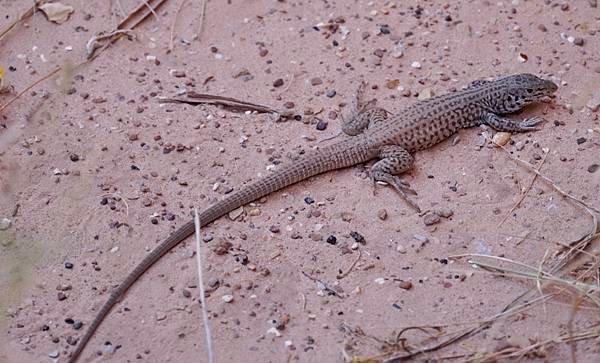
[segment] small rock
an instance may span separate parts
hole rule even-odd
[[[320,131],[322,131],[326,129],[328,125],[328,122],[321,119],[318,119],[318,121],[316,125],[316,129]]]
[[[64,265],[66,269],[72,269],[74,265],[70,262],[65,262]]]
[[[381,285],[385,283],[385,278],[383,277],[379,277],[374,280],[374,281],[376,284],[380,284]]]
[[[580,145],[586,142],[588,140],[584,137],[581,137],[576,140],[576,141],[578,145]]]
[[[334,90],[327,90],[326,92],[326,96],[329,98],[333,98],[336,94],[336,91]]]
[[[294,102],[288,101],[283,104],[284,108],[289,109],[294,109],[295,105]]]
[[[157,311],[155,315],[156,320],[159,321],[165,320],[167,316],[165,312],[161,311]]]
[[[586,105],[592,112],[595,112],[599,110],[600,108],[600,91],[596,91],[591,97],[588,101]]]
[[[71,153],[69,157],[72,162],[76,162],[80,160],[79,156],[77,154],[73,153]]]
[[[217,254],[218,255],[223,255],[227,254],[229,250],[233,247],[232,243],[227,240],[223,238],[218,242],[213,249],[213,252]]]
[[[411,64],[411,67],[416,69],[420,69],[421,67],[421,63],[417,61],[413,61]]]
[[[131,141],[135,141],[139,139],[139,134],[137,133],[128,133],[128,139]]]
[[[312,77],[310,81],[311,85],[314,86],[321,85],[323,82],[321,78],[317,77]]]
[[[584,39],[580,37],[574,37],[573,44],[577,46],[583,46],[584,44]]]
[[[365,238],[360,233],[353,231],[351,233],[350,231],[350,236],[356,241],[354,242],[360,243],[364,245],[366,244]]]
[[[405,247],[402,245],[397,245],[396,247],[396,251],[402,254],[405,254],[407,251],[406,247]]]
[[[280,232],[280,228],[279,227],[275,225],[271,225],[269,228],[269,231],[273,233],[278,233]]]
[[[0,218],[0,230],[7,230],[9,227],[10,229],[11,223],[12,222],[10,219],[6,218],[2,218],[1,220]]]
[[[380,220],[386,220],[387,218],[387,211],[384,209],[380,209],[379,211],[378,209],[377,215]]]
[[[186,298],[190,298],[192,296],[191,292],[187,289],[183,288],[185,289],[182,289],[182,295]]]
[[[350,212],[342,212],[341,215],[342,220],[346,222],[350,222],[352,220],[353,216]]]
[[[449,208],[445,207],[443,207],[435,211],[435,213],[444,218],[448,218],[452,216],[453,214],[453,210]]]
[[[400,281],[399,283],[399,287],[402,289],[407,290],[411,289],[413,285],[412,284],[410,281]]]
[[[240,207],[228,213],[228,215],[231,220],[235,220],[236,219],[242,215],[244,211],[243,206]]]
[[[431,88],[426,88],[422,90],[421,90],[418,95],[418,100],[423,101],[428,99],[432,97],[433,94]]]
[[[50,352],[48,355],[50,358],[54,358],[54,359],[59,357],[59,352],[55,350],[55,351]]]
[[[337,243],[337,239],[334,235],[330,235],[327,239],[326,242],[332,245],[336,245]]]
[[[258,208],[253,208],[249,210],[248,214],[251,216],[257,216],[261,214],[261,210]]]
[[[273,86],[276,87],[281,87],[284,83],[283,79],[279,78],[277,79],[273,82]]]
[[[546,26],[543,24],[538,24],[537,28],[541,31],[544,32],[548,31],[547,30]]]
[[[233,302],[234,298],[233,295],[227,294],[222,296],[222,300],[226,303],[230,303]]]
[[[171,75],[177,78],[182,78],[186,77],[186,75],[185,71],[179,70],[170,70]]]
[[[511,137],[511,133],[505,132],[498,132],[493,136],[492,140],[495,145],[499,146],[503,146],[507,144]]]
[[[596,164],[591,164],[587,169],[588,172],[590,173],[594,173],[600,169],[600,165]]]
[[[60,291],[57,293],[57,297],[59,301],[63,301],[63,300],[67,299],[67,295],[64,292]]]
[[[425,215],[423,221],[425,225],[429,226],[440,222],[440,217],[438,214],[434,213],[429,213]]]

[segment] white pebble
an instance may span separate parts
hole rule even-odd
[[[414,61],[411,63],[411,67],[416,69],[420,69],[421,67],[421,66],[420,62],[416,61]]]
[[[227,294],[222,296],[222,300],[227,303],[231,303],[234,299],[233,295]]]

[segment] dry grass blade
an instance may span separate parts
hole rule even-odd
[[[32,16],[34,14],[38,7],[42,5],[48,1],[46,0],[38,0],[33,3],[35,4],[25,11],[14,21],[7,26],[1,31],[0,32],[0,40],[13,29],[22,21],[27,18]]]
[[[201,38],[204,26],[205,17],[206,11],[206,0],[201,0],[199,1],[200,5],[200,13],[198,37],[199,41]]]
[[[477,254],[466,254],[464,255],[450,256],[449,259],[456,259],[465,257],[469,257],[468,263],[492,273],[506,276],[521,277],[537,281],[537,288],[541,291],[543,287],[553,284],[577,290],[581,295],[586,297],[600,308],[600,297],[596,296],[600,291],[600,286],[588,284],[577,280],[560,277],[548,272],[543,271],[539,268],[506,258],[494,256]],[[483,261],[485,259],[493,260],[498,262],[511,264],[519,268],[511,268],[502,266],[499,264],[494,264]]]
[[[145,0],[134,9],[117,25],[116,29],[109,32],[102,32],[93,36],[88,42],[87,51],[87,55],[88,59],[93,59],[98,48],[104,50],[113,43],[122,38],[123,35],[127,34],[136,27],[151,14],[156,16],[156,11],[166,0]],[[108,42],[103,47],[93,42],[100,39],[108,39]]]
[[[28,91],[34,87],[38,84],[58,73],[62,69],[61,67],[57,67],[57,68],[47,74],[34,82],[21,91],[15,96],[6,103],[4,105],[0,106],[0,113],[15,101]]]
[[[267,106],[223,96],[204,94],[189,91],[185,97],[173,98],[163,98],[159,101],[162,103],[184,103],[192,105],[205,104],[220,105],[234,109],[238,109],[246,111],[255,111],[259,113],[272,113],[280,115],[280,117],[290,117],[294,114],[289,111],[280,110]]]
[[[205,333],[205,337],[207,346],[208,358],[208,363],[212,363],[213,359],[212,338],[209,323],[208,313],[208,309],[206,303],[206,299],[204,287],[203,277],[202,258],[200,236],[200,228],[201,228],[199,219],[198,210],[194,209],[195,214],[194,215],[195,237],[196,247],[197,251],[196,255],[197,259],[197,267],[199,282],[200,295],[201,307],[203,322]]]
[[[552,297],[552,295],[544,295],[508,310],[501,312],[482,321],[475,322],[476,326],[459,330],[455,332],[444,334],[436,338],[449,337],[438,344],[416,348],[412,347],[408,348],[405,342],[407,340],[400,336],[410,330],[419,330],[425,332],[429,330],[439,331],[444,328],[448,327],[449,325],[409,327],[402,329],[396,338],[396,342],[402,342],[402,353],[398,354],[398,351],[394,352],[390,352],[376,357],[369,357],[369,359],[381,360],[385,363],[396,363],[412,359],[419,355],[435,351],[450,345],[475,334],[490,326],[499,319],[508,317],[517,314],[522,313],[536,304],[543,302]]]
[[[501,227],[502,225],[506,220],[513,212],[522,202],[528,194],[536,180],[538,176],[539,175],[535,174],[532,179],[527,188],[521,193],[521,197],[519,199],[507,213],[497,226],[497,227]],[[545,162],[548,152],[545,152],[543,158],[538,166],[536,170],[539,172]]]
[[[168,49],[172,52],[174,48],[174,39],[175,29],[178,17],[181,11],[186,0],[181,0],[172,22],[170,32],[169,46]]]

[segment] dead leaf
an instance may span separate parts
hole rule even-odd
[[[43,11],[49,20],[58,24],[61,24],[67,21],[70,15],[70,14],[74,12],[74,8],[70,6],[57,2],[55,3],[46,3],[39,6],[39,9]]]

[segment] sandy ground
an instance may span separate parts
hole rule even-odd
[[[169,1],[135,30],[136,40],[120,40],[89,64],[73,72],[73,87],[57,87],[54,77],[37,86],[0,114],[0,245],[2,362],[64,361],[109,293],[149,250],[189,219],[194,207],[203,208],[266,172],[270,165],[285,162],[337,132],[361,77],[368,82],[367,96],[392,112],[416,102],[418,94],[441,94],[478,79],[530,71],[560,84],[556,100],[530,108],[518,117],[543,115],[548,121],[540,132],[514,135],[506,148],[514,155],[537,166],[567,192],[600,209],[600,121],[592,100],[600,85],[600,11],[593,1],[372,1],[250,1],[207,2],[204,30],[198,39],[200,4],[186,0],[174,26],[174,51],[168,52],[171,29],[180,1]],[[203,230],[205,283],[216,361],[339,362],[353,356],[373,356],[389,350],[404,352],[394,341],[404,327],[441,325],[444,333],[460,330],[456,324],[491,318],[521,294],[536,286],[531,280],[493,276],[472,268],[465,260],[448,261],[448,256],[471,253],[501,256],[537,267],[545,259],[549,265],[560,244],[579,238],[589,229],[590,216],[538,179],[520,205],[500,224],[534,176],[501,150],[486,143],[479,127],[416,155],[416,166],[405,178],[420,193],[415,199],[424,210],[453,212],[430,227],[390,189],[379,185],[375,196],[364,165],[315,177],[249,205],[235,221],[225,216]],[[84,352],[83,361],[206,362],[193,239],[187,239],[149,270],[105,320]],[[14,93],[0,95],[0,105],[56,67],[84,60],[84,45],[95,32],[112,29],[122,17],[119,2],[128,13],[139,1],[95,2],[63,0],[76,9],[68,21],[58,26],[38,12],[1,39],[0,64]],[[418,358],[465,360],[468,355],[525,346],[599,324],[598,308],[586,303],[573,318],[573,294],[566,293],[501,320],[469,338]],[[229,96],[282,108],[293,107],[300,119],[277,123],[270,115],[235,113],[212,106],[160,105],[158,97],[173,97],[186,90]],[[578,362],[600,361],[598,338],[574,344],[553,343],[522,359],[537,361],[565,361],[574,353]],[[27,1],[0,1],[1,29],[31,5]],[[402,335],[408,346],[428,345],[427,334],[411,331]],[[330,294],[303,273],[327,283],[339,296]],[[217,253],[228,241],[232,246],[227,254]],[[335,278],[358,261],[346,277]]]

